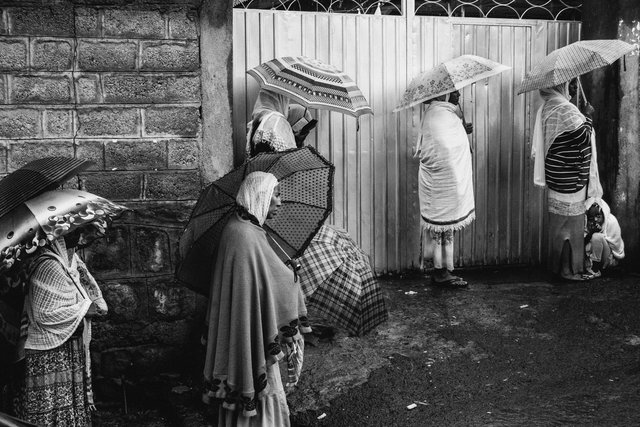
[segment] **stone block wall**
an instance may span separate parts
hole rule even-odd
[[[107,319],[95,322],[92,357],[98,388],[112,378],[139,378],[177,370],[184,364],[184,351],[195,339],[206,301],[175,282],[177,241],[203,184],[203,175],[215,176],[223,173],[206,167],[214,161],[202,159],[203,134],[200,45],[200,0],[147,1],[97,0],[14,1],[0,0],[0,177],[39,157],[57,155],[93,160],[94,166],[68,185],[76,186],[126,205],[133,210],[114,223],[107,237],[84,250],[84,258],[100,284],[111,311]],[[218,96],[228,104],[228,91],[218,90]],[[230,122],[230,118],[210,117],[211,121]]]

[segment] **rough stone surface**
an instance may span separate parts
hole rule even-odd
[[[159,103],[182,102],[199,102],[200,79],[196,76],[181,76],[148,74],[117,75],[107,75],[103,77],[104,95],[105,102],[110,103]]]
[[[0,70],[7,71],[21,70],[26,68],[27,64],[27,43],[26,39],[14,39],[9,38],[0,40]]]
[[[78,134],[82,136],[137,136],[139,132],[138,130],[139,114],[137,109],[133,108],[107,108],[100,107],[96,108],[88,108],[78,110],[78,119],[79,129]]]
[[[36,70],[45,71],[67,71],[72,69],[73,53],[73,42],[69,40],[37,40],[32,43],[32,55],[31,53],[32,67]]]
[[[72,11],[72,5],[68,2],[64,1],[57,4],[52,4],[48,7],[20,8],[10,9],[10,22],[12,22],[12,34],[17,35],[58,36],[69,36],[73,35],[74,29],[74,17]]]
[[[168,149],[168,167],[171,169],[193,169],[197,168],[198,164],[199,153],[197,140],[193,139],[173,139],[168,141],[167,145]]]
[[[50,137],[72,137],[72,116],[70,110],[48,110],[44,112],[45,128],[45,136]]]
[[[39,136],[41,128],[40,117],[40,111],[33,109],[15,108],[17,109],[0,109],[0,138],[14,139],[15,138],[27,138]]]
[[[98,9],[79,7],[76,8],[75,27],[76,35],[79,37],[100,36],[99,18]]]
[[[148,296],[150,317],[167,321],[187,318],[195,311],[195,297],[194,293],[181,286],[169,285],[161,282],[156,284],[149,284],[148,289],[149,294]]]
[[[117,38],[164,38],[166,29],[165,20],[161,14],[156,11],[132,10],[106,9],[104,12],[104,22],[103,27],[105,36]]]
[[[153,200],[178,200],[197,199],[201,187],[200,183],[201,181],[198,171],[186,171],[184,172],[164,173],[160,172],[147,174],[147,187],[146,198]]]
[[[191,42],[187,41],[178,41],[174,42],[142,42],[142,60],[141,69],[153,71],[194,71],[198,69],[200,65],[199,60],[199,46],[196,41]]]
[[[110,282],[102,286],[103,295],[109,308],[109,320],[115,323],[126,322],[145,318],[147,313],[147,307],[146,284],[144,282],[129,282],[118,283]]]
[[[110,141],[105,143],[105,163],[107,169],[116,168],[120,170],[147,170],[166,169],[167,165],[167,150],[165,141],[129,140],[119,140],[117,141]]]
[[[198,135],[200,127],[200,110],[195,107],[153,107],[145,110],[145,127],[144,131],[147,136],[176,136],[193,137]]]
[[[173,12],[168,14],[169,20],[169,37],[173,39],[197,39],[197,20],[198,16],[196,10],[192,9],[179,12]]]
[[[6,14],[5,10],[0,9],[0,34],[4,35],[8,33],[7,21]]]
[[[68,76],[52,76],[48,77],[38,76],[18,76],[13,79],[12,91],[13,95],[13,102],[18,103],[58,104],[63,104],[72,102],[70,80]]]
[[[38,141],[15,142],[11,144],[8,155],[10,168],[14,170],[31,161],[50,156],[56,156],[73,157],[74,150],[73,145],[71,140],[51,140],[44,144]]]
[[[142,198],[142,185],[143,175],[140,173],[125,173],[117,171],[111,171],[102,173],[92,173],[86,175],[86,190],[111,200],[134,200]],[[126,256],[122,261],[127,263],[130,255],[127,251]],[[117,254],[117,248],[113,248],[114,254]]]
[[[104,152],[104,141],[100,140],[88,140],[78,139],[76,142],[76,158],[80,159],[93,161],[96,164],[87,169],[89,170],[101,170],[105,169]]]
[[[136,69],[136,65],[137,47],[136,43],[125,41],[81,41],[78,50],[78,66],[80,70],[89,71],[131,71]]]
[[[75,81],[75,86],[77,101],[82,104],[91,104],[100,103],[101,99],[101,94],[99,88],[99,76],[96,74],[84,74],[78,76]]]

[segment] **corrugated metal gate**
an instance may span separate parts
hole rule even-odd
[[[354,78],[373,107],[375,115],[360,117],[359,129],[354,118],[326,111],[311,111],[319,122],[317,131],[306,140],[336,165],[334,212],[328,222],[346,229],[370,255],[377,271],[396,271],[418,267],[419,211],[417,193],[417,161],[411,156],[420,114],[419,107],[396,115],[392,111],[412,77],[444,60],[463,54],[477,54],[511,66],[512,70],[469,87],[463,91],[463,107],[467,120],[475,124],[472,136],[477,220],[456,236],[457,266],[470,266],[523,263],[538,264],[542,258],[544,207],[543,192],[533,186],[531,177],[530,138],[535,113],[540,101],[537,95],[515,95],[525,70],[552,50],[579,39],[580,22],[507,19],[386,16],[234,9],[233,98],[234,140],[237,164],[243,160],[246,124],[258,91],[258,85],[245,71],[263,62],[278,56],[303,55],[318,58],[342,69]]]

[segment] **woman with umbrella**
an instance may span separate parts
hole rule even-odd
[[[289,384],[294,385],[297,381],[302,367],[303,333],[311,332],[306,317],[306,309],[299,284],[294,280],[294,273],[280,259],[268,242],[266,232],[262,227],[266,219],[276,215],[280,206],[279,184],[275,176],[266,172],[252,172],[245,177],[236,196],[238,210],[227,222],[222,232],[211,283],[207,321],[208,326],[204,374],[205,378],[204,403],[217,403],[219,411],[218,426],[289,426],[289,413],[278,363],[286,354]]]
[[[301,285],[306,296],[309,307],[317,308],[319,314],[352,334],[359,335],[366,333],[384,321],[388,317],[383,297],[367,257],[347,232],[324,224],[319,230],[299,260]],[[253,110],[252,120],[248,125],[249,130],[247,143],[249,156],[254,156],[261,152],[277,152],[302,146],[305,138],[317,123],[305,107],[298,104],[289,104],[289,98],[264,88],[260,91]],[[366,319],[353,314],[361,308],[360,298],[354,294],[353,300],[348,303],[354,307],[339,307],[341,303],[332,297],[333,291],[325,288],[334,286],[331,277],[337,268],[343,269],[345,276],[358,275],[353,280],[364,283],[361,287],[366,287],[368,308],[362,310],[370,314]],[[350,291],[348,283],[342,283],[342,294]],[[325,287],[316,296],[312,296],[319,287]]]
[[[459,93],[455,91],[426,101],[427,107],[422,120],[420,135],[413,156],[420,159],[419,178],[419,195],[421,219],[421,260],[433,258],[434,272],[432,279],[435,284],[457,287],[467,286],[467,282],[461,278],[453,275],[454,266],[453,233],[465,227],[475,219],[475,208],[473,190],[471,153],[466,131],[471,129],[463,124],[457,104]]]
[[[107,314],[107,307],[97,283],[75,251],[77,246],[87,244],[87,239],[103,234],[108,220],[125,209],[92,194],[77,190],[59,190],[45,192],[27,201],[0,219],[0,228],[13,244],[3,247],[3,255],[13,253],[12,269],[24,271],[26,294],[24,300],[20,337],[17,347],[14,387],[14,412],[19,418],[40,426],[90,425],[93,402],[89,349],[91,337],[91,318]]]
[[[549,243],[548,264],[552,272],[564,279],[578,281],[590,279],[590,275],[585,274],[584,259],[585,255],[584,236],[584,204],[588,194],[595,197],[600,197],[602,192],[595,160],[595,148],[592,138],[593,129],[592,118],[595,109],[587,102],[582,112],[569,100],[577,94],[578,83],[577,78],[553,87],[540,89],[540,95],[544,102],[537,115],[532,144],[532,154],[535,158],[534,167],[534,184],[548,187]]]

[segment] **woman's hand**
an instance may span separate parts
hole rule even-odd
[[[583,110],[583,114],[588,117],[591,119],[595,111],[594,107],[589,103],[587,102],[585,106],[584,104]]]

